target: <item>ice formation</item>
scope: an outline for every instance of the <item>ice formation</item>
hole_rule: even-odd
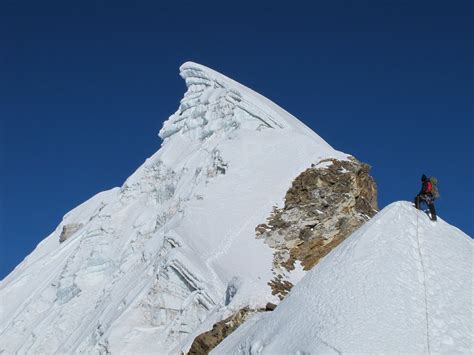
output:
[[[165,122],[161,131],[162,147],[119,187],[100,193],[65,215],[58,227],[9,275],[0,284],[1,311],[0,316],[0,352],[13,353],[105,353],[174,353],[187,350],[196,335],[211,328],[213,324],[245,306],[260,306],[275,300],[267,283],[271,279],[272,251],[263,241],[255,238],[255,226],[267,217],[275,205],[280,205],[291,182],[300,172],[326,158],[346,159],[346,155],[335,150],[297,119],[269,100],[238,83],[204,66],[187,62],[181,68],[181,76],[186,80],[187,90],[176,113]]]

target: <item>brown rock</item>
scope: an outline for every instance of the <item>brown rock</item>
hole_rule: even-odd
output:
[[[327,159],[316,164],[299,175],[293,182],[291,188],[286,192],[284,208],[279,209],[275,208],[265,224],[259,224],[257,238],[263,238],[274,250],[274,270],[277,276],[268,284],[272,287],[272,292],[282,298],[291,290],[292,284],[283,277],[284,271],[290,271],[294,269],[296,260],[300,262],[305,270],[309,270],[335,247],[377,212],[377,190],[375,182],[369,174],[370,167],[352,158],[346,161]]]
[[[272,311],[276,309],[277,305],[276,305],[272,303],[268,302],[266,305],[265,310],[268,311]]]
[[[243,323],[248,319],[250,315],[254,314],[257,311],[253,310],[253,311],[246,307],[229,317],[215,324],[211,330],[202,334],[195,338],[188,353],[189,355],[207,354],[219,344],[223,339],[229,335]]]

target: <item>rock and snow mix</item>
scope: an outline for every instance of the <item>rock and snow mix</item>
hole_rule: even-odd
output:
[[[256,238],[255,227],[271,215],[274,207],[283,208],[283,200],[294,179],[313,164],[329,159],[350,160],[347,155],[337,151],[294,117],[261,95],[210,69],[194,63],[185,63],[180,70],[188,88],[178,110],[165,122],[160,134],[163,144],[121,187],[100,193],[65,215],[61,223],[13,272],[0,282],[0,353],[119,353],[134,354],[187,352],[197,336],[240,310],[264,308],[267,302],[279,302],[268,286],[273,277],[274,251],[263,239]],[[442,222],[433,225],[408,205],[398,204],[383,212],[322,261],[271,316],[255,315],[218,348],[215,352],[348,351],[426,351],[429,343],[432,351],[466,350],[472,346],[468,333],[472,311],[468,290],[472,288],[472,242],[458,230]],[[296,284],[305,274],[297,258],[291,262],[298,269],[288,277]],[[417,229],[420,249],[414,236]]]
[[[458,229],[439,219],[437,223],[431,222],[422,211],[417,211],[409,202],[397,202],[385,208],[329,254],[297,284],[287,298],[271,313],[260,314],[252,318],[222,342],[212,353],[219,354],[263,354],[286,353],[297,354],[346,353],[467,353],[473,351],[473,257],[474,245],[471,238]]]
[[[263,239],[274,251],[274,269],[275,277],[271,282],[272,292],[282,298],[286,295],[294,283],[295,276],[300,274],[294,268],[300,266],[305,270],[309,270],[334,248],[377,212],[377,190],[375,182],[369,174],[369,166],[352,158],[342,161],[324,161],[306,170],[293,180],[291,188],[286,192],[284,208],[275,208],[267,222],[256,227],[257,237]],[[296,283],[301,279],[296,278]]]
[[[187,350],[196,336],[243,307],[262,307],[269,301],[277,302],[267,283],[272,277],[273,251],[261,240],[255,238],[255,226],[265,220],[275,206],[280,205],[293,179],[312,164],[328,158],[347,159],[346,155],[335,150],[293,116],[259,94],[212,70],[194,63],[185,63],[181,68],[181,76],[186,80],[187,90],[176,113],[166,121],[161,131],[162,147],[139,168],[121,187],[98,194],[67,214],[54,232],[43,241],[0,285],[0,352],[41,353],[105,352],[120,353],[166,353]]]

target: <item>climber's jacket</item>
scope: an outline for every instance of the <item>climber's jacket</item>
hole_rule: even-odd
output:
[[[429,179],[427,179],[422,182],[422,187],[420,192],[419,195],[426,195],[431,194],[432,189],[432,185]]]

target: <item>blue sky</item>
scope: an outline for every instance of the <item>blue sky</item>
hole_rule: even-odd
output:
[[[421,173],[438,177],[441,197],[436,204],[440,216],[472,236],[474,231],[471,193],[473,182],[473,13],[471,1],[298,1],[279,3],[275,1],[240,2],[188,1],[173,2],[149,1],[10,1],[0,4],[0,159],[0,237],[1,257],[0,278],[4,277],[45,237],[56,227],[65,213],[98,192],[120,185],[161,144],[157,134],[164,120],[175,111],[185,90],[177,69],[184,61],[191,60],[216,69],[268,97],[299,118],[337,149],[350,153],[373,167],[372,173],[379,185],[379,203],[381,207],[398,200],[411,200],[418,190]]]

